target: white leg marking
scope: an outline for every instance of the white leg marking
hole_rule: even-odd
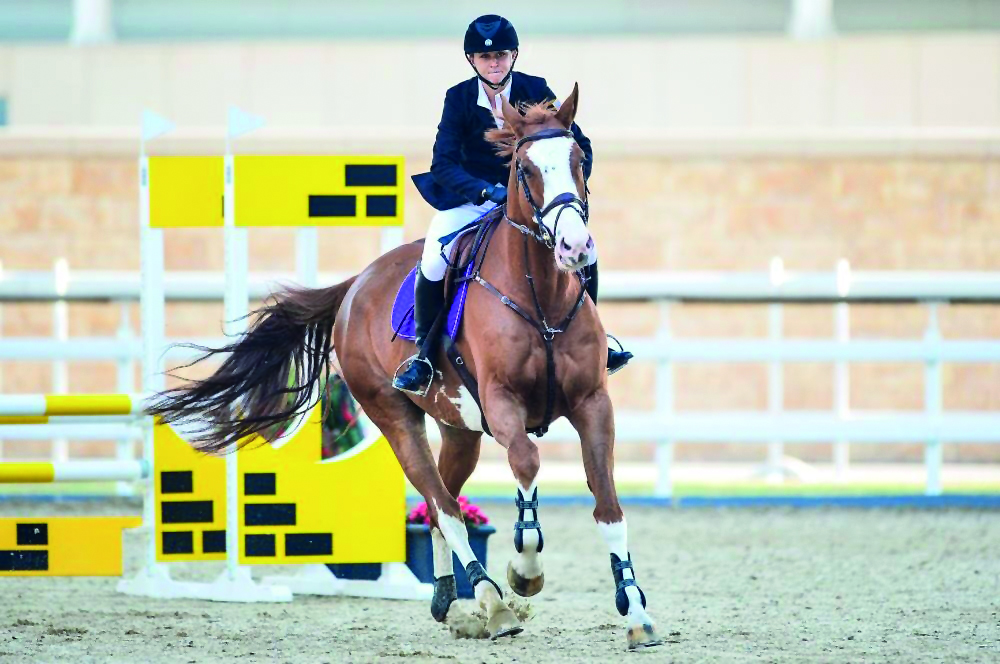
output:
[[[437,519],[442,533],[453,551],[458,557],[464,569],[471,562],[477,560],[468,541],[468,533],[464,522],[445,513],[434,500],[434,506],[437,512]],[[488,615],[492,615],[493,611],[503,603],[492,584],[483,582],[476,585],[474,591],[479,604],[486,609]]]
[[[433,551],[433,555],[434,577],[437,579],[454,574],[452,551],[440,529],[431,527],[431,532]]]
[[[622,561],[628,560],[627,532],[627,524],[624,518],[620,523],[605,523],[597,522],[598,527],[605,540],[610,552],[616,555]],[[624,590],[629,601],[628,616],[628,624],[653,624],[652,620],[643,608],[638,588],[630,586]],[[635,577],[631,569],[624,569],[623,578],[634,579]]]
[[[449,398],[457,410],[465,427],[470,430],[482,432],[481,415],[479,408],[474,398],[469,391],[463,384],[458,387],[458,398]]]
[[[537,551],[539,542],[538,530],[531,529],[522,531],[523,541],[522,552],[517,554],[512,561],[512,565],[517,574],[526,579],[536,578],[542,574],[542,567],[541,560]],[[531,500],[537,486],[537,481],[533,480],[528,488],[521,487],[520,491],[525,500]],[[524,509],[524,521],[532,521],[536,519],[536,509]]]

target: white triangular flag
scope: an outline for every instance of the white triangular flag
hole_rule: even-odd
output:
[[[149,110],[143,110],[142,119],[142,140],[147,141],[172,131],[175,127],[174,123],[156,113]]]
[[[266,123],[262,117],[250,114],[235,106],[230,106],[228,113],[228,124],[227,133],[230,138],[234,138],[254,130],[263,126]]]

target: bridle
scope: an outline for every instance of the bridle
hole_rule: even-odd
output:
[[[558,226],[562,213],[569,209],[575,210],[586,225],[589,221],[589,202],[570,192],[565,192],[558,195],[543,209],[535,202],[526,181],[524,169],[518,151],[524,145],[531,142],[554,138],[567,137],[576,140],[571,130],[551,128],[523,137],[516,142],[514,151],[517,187],[523,190],[526,199],[532,210],[532,217],[538,228],[538,233],[512,221],[504,209],[504,219],[525,234],[535,238],[550,250],[555,249],[555,238],[558,234]],[[559,209],[551,231],[543,222],[543,217],[555,209]]]

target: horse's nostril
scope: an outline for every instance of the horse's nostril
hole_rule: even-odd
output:
[[[586,248],[589,249],[593,248],[594,244],[593,237],[589,238],[587,243]]]
[[[570,245],[567,243],[565,239],[562,239],[560,245],[561,243],[561,249],[568,251],[571,249]]]

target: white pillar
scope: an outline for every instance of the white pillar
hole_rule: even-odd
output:
[[[237,228],[235,222],[235,212],[234,159],[227,139],[227,152],[225,156],[224,213],[225,285],[224,300],[225,332],[230,337],[239,335],[246,331],[249,302],[247,276],[248,234],[246,228]],[[230,450],[226,456],[227,522],[226,534],[227,572],[231,582],[237,579],[239,563],[239,550],[240,514],[238,505],[239,487],[238,457],[235,450]]]
[[[142,376],[141,380],[143,393],[150,394],[161,391],[166,387],[164,372],[165,321],[164,250],[163,229],[150,227],[149,161],[145,153],[145,141],[143,141],[138,165],[140,186],[139,196],[141,269],[141,296]],[[143,459],[152,469],[145,486],[143,512],[143,522],[149,531],[144,570],[144,575],[153,576],[157,568],[156,557],[157,545],[155,531],[155,480],[153,473],[157,472],[154,462],[155,457],[153,424],[151,418],[145,418],[143,426]]]
[[[115,40],[113,21],[113,5],[112,0],[73,0],[74,18],[71,36],[71,42],[78,45],[107,43]]]
[[[794,39],[803,40],[814,40],[828,38],[834,36],[836,31],[833,16],[833,0],[793,0],[787,29],[788,35]]]

